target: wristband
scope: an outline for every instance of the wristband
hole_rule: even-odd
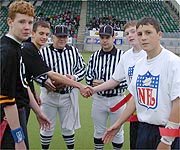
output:
[[[162,142],[168,145],[172,145],[173,140],[174,142],[175,137],[166,136],[162,136],[161,141]],[[175,123],[175,122],[168,121],[165,128],[172,129],[178,129],[179,127],[179,123]]]
[[[13,130],[11,130],[11,133],[15,142],[15,143],[19,143],[25,139],[25,137],[23,131],[21,127],[17,128]]]
[[[161,143],[162,142],[167,145],[171,146],[173,141],[171,141],[169,140],[164,137],[162,137],[161,139]]]

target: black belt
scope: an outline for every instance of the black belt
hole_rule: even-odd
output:
[[[111,97],[118,96],[118,94],[97,94],[105,97]]]
[[[71,90],[66,90],[58,89],[60,90],[56,90],[55,93],[64,94],[72,93],[71,92]]]

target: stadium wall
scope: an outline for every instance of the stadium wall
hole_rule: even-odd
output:
[[[74,45],[81,51],[91,51],[93,52],[100,49],[101,47],[99,42],[99,38],[97,37],[86,36],[86,39],[85,37],[84,43],[80,44],[81,43],[77,44],[79,43],[75,44],[72,45]],[[162,38],[161,41],[162,46],[178,55],[180,55],[180,40],[177,38]],[[125,51],[129,49],[130,47],[131,49],[131,47],[126,40],[125,37],[120,37],[122,38],[117,38],[115,39],[115,43],[116,47],[121,49]]]

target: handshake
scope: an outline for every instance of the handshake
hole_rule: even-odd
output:
[[[92,85],[93,86],[85,85],[84,85],[78,82],[75,82],[80,86],[76,86],[78,87],[80,92],[83,97],[87,98],[91,96],[95,93],[101,90],[98,89],[98,88],[100,84],[104,83],[104,81],[102,80],[93,80]],[[45,83],[45,86],[48,91],[56,91],[58,89],[64,88],[68,86],[66,85],[65,84],[53,81],[48,78]],[[67,75],[65,76],[72,80],[76,80],[73,78],[75,77],[71,75]]]
[[[82,85],[82,88],[80,88],[80,92],[83,97],[87,98],[91,96],[95,93],[99,91],[97,89],[98,85],[99,85],[103,83],[105,81],[101,80],[93,80],[92,85],[93,86],[86,85]]]
[[[82,88],[80,88],[80,92],[83,97],[87,98],[93,95],[95,92],[93,88],[93,87],[85,85],[82,85]]]

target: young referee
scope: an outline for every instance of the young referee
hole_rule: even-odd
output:
[[[91,55],[88,65],[86,78],[87,84],[95,87],[109,80],[112,76],[115,70],[115,68],[120,60],[124,52],[124,51],[120,50],[115,47],[113,43],[115,38],[114,32],[112,26],[108,25],[104,25],[106,26],[101,27],[99,31],[100,43],[102,47],[102,48]],[[113,113],[109,111],[109,107],[110,108],[116,104],[120,100],[124,98],[123,94],[127,87],[126,80],[122,80],[120,83],[116,84],[115,88],[98,92],[93,95],[92,114],[92,116],[94,124],[94,143],[95,149],[103,149],[104,145],[102,139],[102,137],[106,130],[107,123],[108,117],[110,120],[110,124],[112,125],[116,120],[121,112],[124,110],[125,106]],[[114,138],[112,142],[113,148],[117,150],[121,148],[123,144],[124,140],[123,126],[119,131]]]
[[[146,57],[146,52],[142,50],[142,49],[139,42],[137,37],[136,26],[137,22],[135,21],[130,21],[125,24],[124,29],[125,35],[128,42],[132,47],[132,48],[126,51],[125,54],[122,55],[121,59],[117,65],[113,74],[111,78],[107,81],[100,85],[93,87],[94,93],[105,90],[112,89],[118,85],[125,77],[126,79],[128,87],[130,83],[133,75],[133,71],[136,63],[138,61],[144,57]],[[130,149],[136,149],[136,143],[138,127],[138,121],[132,121],[134,122],[130,122]],[[86,97],[91,95],[83,95],[86,96]]]

